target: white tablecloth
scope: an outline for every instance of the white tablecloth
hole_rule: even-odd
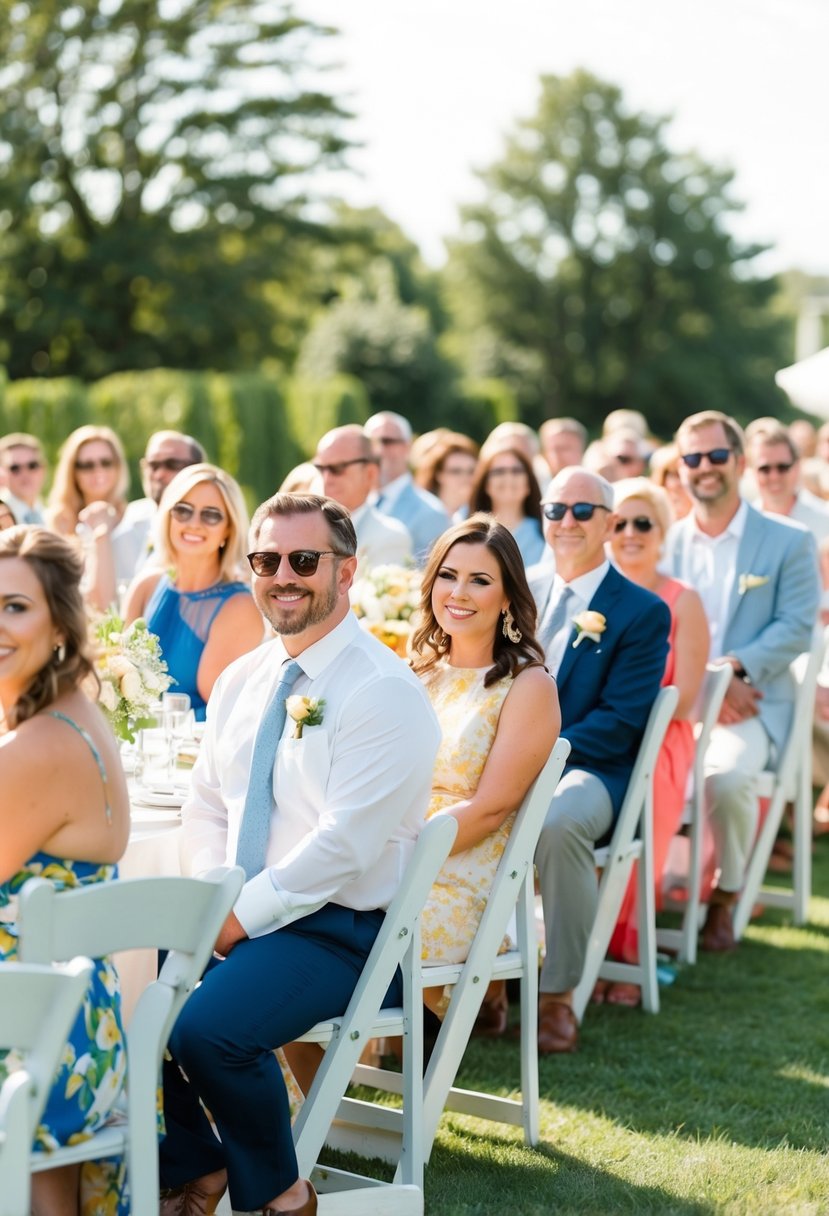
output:
[[[135,806],[134,810],[140,821],[133,824],[127,849],[119,865],[120,878],[175,876],[181,873],[179,854],[181,835],[181,818],[173,819],[169,812],[158,812],[158,822],[154,823],[147,808]],[[114,957],[121,978],[123,1015],[127,1024],[144,987],[157,975],[157,962],[156,951],[126,951]]]

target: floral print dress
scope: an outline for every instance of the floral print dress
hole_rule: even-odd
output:
[[[475,793],[495,736],[502,704],[513,682],[508,676],[487,688],[483,687],[487,669],[454,668],[443,662],[428,679],[427,690],[441,727],[442,737],[435,765],[427,819]],[[440,872],[421,915],[422,957],[427,964],[464,962],[484,911],[498,865],[515,819],[512,813],[499,828],[467,850],[449,856]],[[501,949],[509,947],[506,939]]]
[[[124,1086],[126,1070],[126,1041],[121,1019],[119,982],[114,966],[110,958],[97,959],[85,1000],[69,1039],[35,1138],[36,1147],[45,1151],[87,1139],[107,1122]],[[17,960],[18,936],[16,921],[17,895],[27,880],[35,876],[50,879],[59,891],[117,879],[117,865],[61,859],[39,851],[11,880],[0,884],[0,962]],[[81,1192],[81,1216],[128,1216],[129,1208],[123,1159],[85,1162],[82,1167]],[[0,1084],[16,1068],[14,1052],[0,1052]]]

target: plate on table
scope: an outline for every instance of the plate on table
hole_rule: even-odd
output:
[[[181,812],[179,808],[154,806],[141,806],[131,805],[130,819],[132,827],[155,826],[161,823],[181,823]]]
[[[180,810],[187,795],[187,789],[175,787],[151,787],[137,786],[131,793],[131,802],[140,806],[155,808],[174,808]]]

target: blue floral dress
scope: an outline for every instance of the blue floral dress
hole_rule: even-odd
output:
[[[84,1003],[72,1030],[35,1138],[35,1146],[45,1151],[87,1139],[107,1122],[124,1086],[126,1071],[126,1040],[121,1018],[119,981],[111,958],[98,958]],[[50,880],[59,892],[117,879],[117,865],[64,859],[39,851],[9,880],[0,884],[0,962],[15,961],[18,955],[17,896],[27,880],[36,876]],[[124,1160],[85,1162],[82,1167],[81,1194],[81,1216],[129,1216]],[[0,1052],[0,1085],[18,1063],[13,1052]],[[101,768],[100,759],[89,735],[63,716],[58,714],[83,734]]]

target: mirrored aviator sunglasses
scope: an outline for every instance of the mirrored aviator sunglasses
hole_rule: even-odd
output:
[[[222,511],[215,507],[204,507],[197,512],[193,506],[187,503],[179,502],[170,507],[170,515],[179,523],[188,523],[196,513],[200,522],[206,526],[211,527],[217,526],[225,522],[226,517]]]
[[[283,557],[287,559],[292,570],[301,577],[310,577],[316,573],[320,558],[327,555],[338,557],[347,556],[333,551],[298,550],[285,554],[273,551],[257,551],[247,554],[247,559],[254,574],[260,577],[272,577],[278,572]]]
[[[557,502],[543,503],[542,510],[546,519],[556,522],[563,520],[568,510],[572,513],[574,519],[578,522],[586,522],[591,520],[596,510],[608,511],[610,509],[602,504],[579,502],[572,504]]]

